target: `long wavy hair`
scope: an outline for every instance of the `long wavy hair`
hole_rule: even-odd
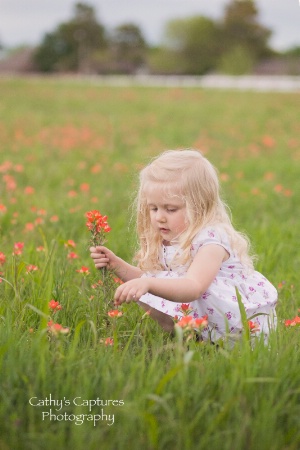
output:
[[[213,165],[197,150],[168,150],[151,161],[140,173],[138,194],[135,202],[137,222],[136,220],[136,229],[139,240],[139,249],[135,256],[138,265],[142,270],[149,271],[161,270],[162,266],[159,259],[162,241],[162,237],[151,225],[149,209],[147,205],[147,192],[153,183],[160,185],[162,195],[179,198],[184,201],[186,208],[187,229],[175,240],[182,252],[174,257],[173,265],[191,263],[190,247],[193,239],[200,230],[207,226],[214,226],[221,227],[227,232],[232,248],[242,263],[252,270],[254,256],[250,256],[250,243],[248,237],[234,229],[231,220],[230,210],[221,198],[217,172]]]

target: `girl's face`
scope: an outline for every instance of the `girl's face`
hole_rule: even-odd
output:
[[[168,245],[171,241],[176,239],[182,232],[186,230],[188,223],[186,213],[186,206],[184,201],[178,196],[174,195],[175,196],[166,195],[163,191],[161,184],[157,183],[150,186],[147,190],[147,205],[149,209],[151,224],[154,229],[161,235],[165,244]]]

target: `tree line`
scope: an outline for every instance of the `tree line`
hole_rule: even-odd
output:
[[[157,47],[148,44],[140,28],[132,23],[123,24],[108,32],[103,25],[97,20],[94,8],[84,3],[76,3],[72,18],[68,21],[60,24],[51,32],[46,34],[40,44],[35,50],[33,57],[38,70],[44,72],[71,72],[105,74],[130,74],[142,71],[155,74],[202,75],[212,71],[216,72],[238,74],[249,73],[259,61],[276,53],[268,46],[272,31],[259,22],[258,9],[254,0],[229,0],[221,20],[215,21],[207,17],[201,16],[172,20],[166,23],[162,42]]]

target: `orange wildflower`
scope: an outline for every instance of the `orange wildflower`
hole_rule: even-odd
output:
[[[113,318],[118,317],[120,317],[124,314],[121,311],[117,310],[110,310],[112,311],[108,311],[108,316]]]
[[[276,175],[272,172],[266,172],[264,175],[264,180],[269,181],[273,180],[275,176]]]
[[[96,174],[102,171],[102,166],[100,164],[96,164],[91,168],[90,172],[91,170],[91,173]]]
[[[220,180],[226,182],[229,180],[229,175],[226,173],[221,173],[220,176]]]
[[[33,187],[29,186],[27,186],[26,188],[25,186],[24,192],[26,195],[30,195],[34,194],[35,190]]]
[[[274,191],[278,193],[283,191],[283,186],[280,184],[278,184],[274,186]]]
[[[268,148],[273,148],[275,144],[275,140],[270,136],[267,135],[263,137],[262,140],[263,145]]]
[[[70,190],[68,193],[68,197],[73,198],[77,196],[77,192],[74,190]]]
[[[87,183],[82,183],[80,186],[80,190],[83,192],[88,192],[90,189],[90,185]]]
[[[47,211],[44,209],[38,209],[37,211],[37,215],[41,216],[45,216],[47,215]]]

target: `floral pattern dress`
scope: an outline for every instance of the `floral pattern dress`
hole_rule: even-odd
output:
[[[229,258],[223,262],[216,277],[205,293],[198,299],[190,303],[191,315],[196,318],[208,315],[208,325],[202,332],[203,339],[217,340],[228,333],[237,334],[241,332],[242,328],[241,316],[236,292],[236,288],[241,297],[248,319],[255,322],[257,333],[263,333],[266,340],[271,329],[276,327],[276,313],[275,308],[277,301],[277,290],[262,274],[256,271],[251,271],[240,262],[230,245],[227,233],[220,227],[207,227],[200,231],[193,240],[190,251],[192,259],[202,246],[212,244],[220,245],[227,251]],[[184,277],[189,264],[172,268],[172,261],[176,252],[181,250],[176,246],[162,246],[160,258],[165,270],[158,272],[147,272],[142,276],[161,278],[177,278]],[[180,318],[183,314],[181,310],[182,303],[186,303],[183,298],[181,303],[176,303],[147,293],[141,297],[140,301],[168,315]]]

